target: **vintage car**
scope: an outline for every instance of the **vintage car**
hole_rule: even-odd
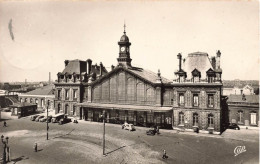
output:
[[[235,123],[230,123],[228,127],[228,129],[231,129],[240,130],[240,127]]]
[[[31,121],[35,121],[35,119],[40,115],[32,115],[30,118]]]
[[[155,133],[160,134],[159,131],[160,130],[156,127],[151,127],[150,129],[146,131],[146,134],[149,135],[154,135],[157,134]]]
[[[132,131],[136,130],[133,124],[124,123],[122,126],[122,130],[123,129],[127,130]]]
[[[62,117],[59,121],[59,125],[60,125],[71,122],[71,119],[69,118],[65,115],[63,119]]]
[[[37,122],[39,122],[40,119],[44,117],[44,115],[40,115],[34,120]]]
[[[58,113],[60,114],[57,114],[53,116],[52,117],[51,121],[52,123],[56,123],[60,121],[60,119],[64,118],[65,116],[65,114]]]

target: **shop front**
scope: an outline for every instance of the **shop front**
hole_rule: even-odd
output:
[[[136,126],[150,127],[154,126],[158,126],[161,128],[171,129],[172,127],[172,107],[167,107],[145,106],[124,105],[114,104],[108,104],[88,103],[80,103],[76,105],[79,107],[80,113],[79,119],[82,119],[88,121],[100,122],[103,121],[101,116],[103,112],[104,109],[105,111],[105,115],[106,121],[107,123],[122,124],[125,122],[133,124]]]

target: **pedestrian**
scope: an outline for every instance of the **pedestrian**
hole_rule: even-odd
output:
[[[5,120],[4,123],[3,127],[7,127],[7,124]]]
[[[159,127],[158,125],[156,130],[157,134],[159,134]]]
[[[166,155],[166,150],[163,150],[163,157],[161,158],[166,159],[169,157]]]
[[[34,151],[37,152],[37,143],[35,141],[34,147]]]

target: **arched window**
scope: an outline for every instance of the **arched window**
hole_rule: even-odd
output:
[[[31,97],[30,102],[31,103],[33,103],[33,99]]]
[[[193,113],[193,126],[198,126],[198,114],[197,113]]]
[[[144,100],[144,84],[142,83],[138,83],[137,86],[137,101],[139,102],[143,102]]]
[[[184,114],[185,113],[181,112],[179,114],[179,125],[184,125]]]
[[[210,127],[214,127],[214,119],[213,114],[209,114],[208,117],[208,126]]]

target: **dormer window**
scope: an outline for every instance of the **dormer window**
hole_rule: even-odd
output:
[[[214,72],[211,68],[205,73],[207,73],[208,83],[213,83],[215,80],[215,76],[216,78],[215,70]]]
[[[201,74],[202,73],[195,68],[192,72],[193,80],[194,83],[199,82],[200,82]]]

